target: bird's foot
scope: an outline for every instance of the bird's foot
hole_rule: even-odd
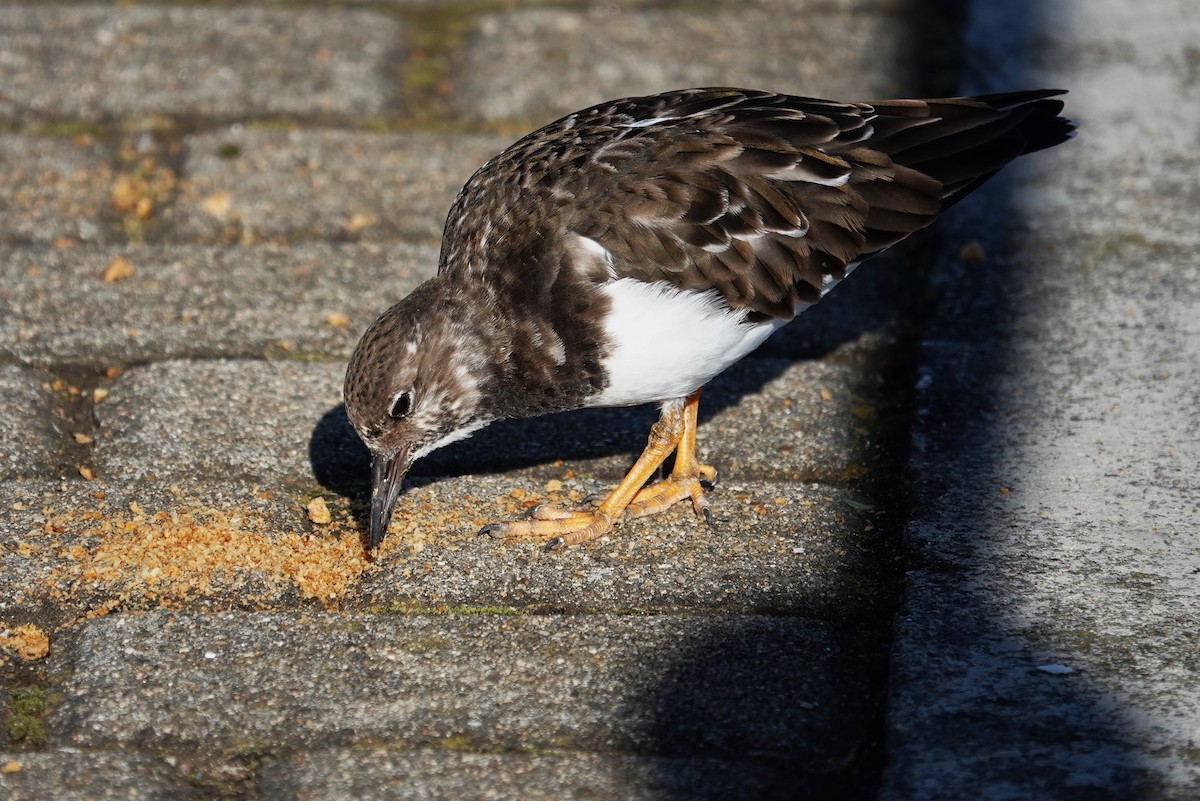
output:
[[[546,550],[552,550],[598,539],[613,529],[616,522],[613,517],[598,510],[579,511],[563,510],[543,505],[534,508],[530,515],[533,519],[490,524],[481,528],[479,533],[498,538],[546,538]]]
[[[633,518],[643,517],[659,513],[685,498],[691,498],[694,511],[711,526],[713,521],[710,505],[702,490],[706,483],[710,488],[716,483],[717,471],[713,466],[696,463],[691,470],[684,472],[673,472],[664,479],[643,488],[636,494],[626,509],[626,516]]]

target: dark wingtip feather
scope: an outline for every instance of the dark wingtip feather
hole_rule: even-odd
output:
[[[1061,116],[1064,106],[1063,101],[1049,99],[1068,94],[1066,89],[1041,89],[974,96],[973,99],[1001,111],[1016,110],[1022,107],[1031,106],[1026,117],[1016,126],[1016,130],[1025,137],[1025,147],[1020,154],[1024,155],[1057,145],[1077,135],[1077,124],[1072,120]]]

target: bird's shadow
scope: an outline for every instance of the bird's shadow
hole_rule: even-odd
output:
[[[730,369],[706,386],[700,408],[701,423],[761,389],[796,361],[822,359],[870,332],[888,328],[913,300],[906,288],[914,285],[912,258],[903,254],[882,256],[864,265],[825,301],[813,307],[773,335],[751,358],[753,366]],[[647,406],[581,409],[540,418],[500,421],[419,461],[406,481],[418,484],[436,477],[500,473],[563,462],[573,464],[624,455],[630,464],[637,456],[658,413],[655,407]],[[309,455],[312,472],[319,484],[356,502],[357,516],[366,515],[361,502],[369,489],[370,456],[349,423],[343,403],[326,410],[310,434]]]

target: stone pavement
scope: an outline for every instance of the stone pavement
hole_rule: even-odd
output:
[[[1200,297],[1196,263],[1200,62],[1185,0],[976,3],[973,10],[942,0],[758,0],[712,4],[397,0],[370,4],[0,4],[0,723],[0,798],[1186,799],[1200,796],[1200,485]],[[568,505],[614,481],[641,447],[654,410],[598,410],[496,425],[418,465],[381,555],[368,563],[360,546],[366,461],[339,405],[344,360],[372,317],[434,271],[441,220],[459,185],[490,155],[533,126],[602,98],[715,82],[846,98],[1061,84],[1083,133],[966,201],[932,237],[862,268],[830,298],[712,385],[701,408],[700,455],[723,469],[710,530],[682,509],[565,553],[474,537],[477,527],[545,500]],[[332,511],[327,524],[306,509],[316,499]]]

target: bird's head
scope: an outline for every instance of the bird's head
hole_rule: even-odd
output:
[[[349,421],[372,455],[369,548],[374,549],[384,537],[406,472],[417,459],[444,445],[467,436],[491,420],[480,408],[487,363],[477,334],[452,304],[427,289],[427,283],[384,313],[367,329],[357,346],[348,367],[343,391]]]

